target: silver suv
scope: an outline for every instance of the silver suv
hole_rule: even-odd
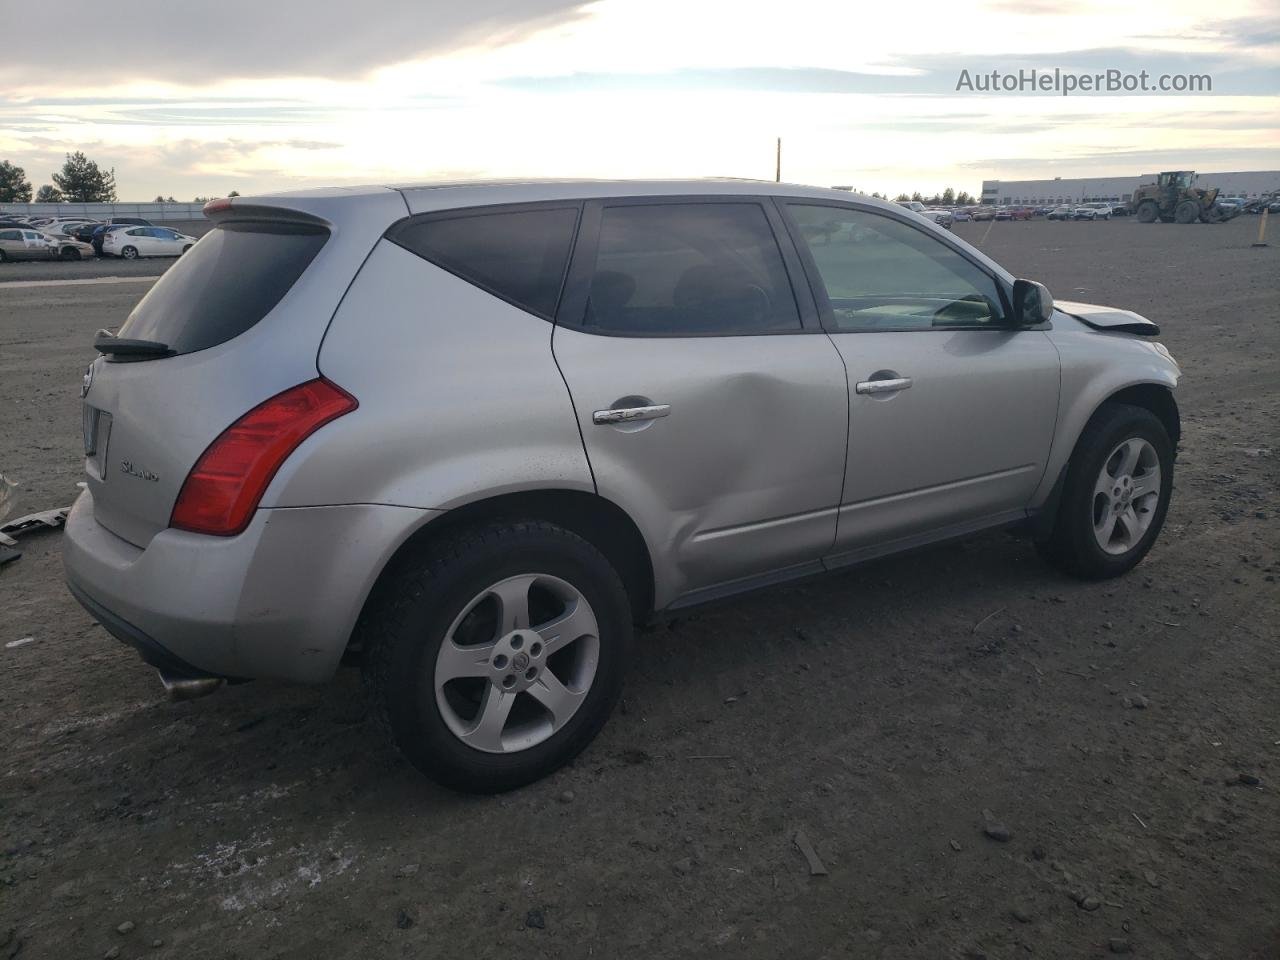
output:
[[[1079,577],[1104,578],[1127,572],[1151,549],[1168,507],[1180,418],[1171,393],[1181,374],[1148,320],[1122,310],[1053,301],[1041,285],[1014,277],[967,244],[899,206],[841,192],[760,182],[517,183],[322,190],[216,202],[206,209],[216,226],[150,290],[117,333],[102,332],[83,384],[87,487],[67,521],[64,564],[72,592],[112,634],[136,648],[176,696],[194,696],[240,678],[323,682],[347,655],[360,661],[373,699],[400,749],[429,776],[461,790],[496,791],[527,783],[574,757],[601,729],[619,695],[634,621],[981,530],[1020,523],[1054,564]]]

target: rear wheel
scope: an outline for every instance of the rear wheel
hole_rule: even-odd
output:
[[[1200,209],[1198,204],[1193,200],[1187,199],[1178,203],[1174,213],[1175,221],[1180,224],[1188,224],[1196,221],[1200,215]]]
[[[533,520],[491,524],[453,536],[407,564],[378,590],[356,631],[365,652],[364,679],[395,744],[420,771],[445,786],[469,792],[499,792],[523,785],[546,775],[577,755],[603,727],[619,696],[631,633],[631,607],[618,574],[595,546],[563,528]]]
[[[139,254],[137,249],[132,246],[125,246],[121,252],[121,256],[125,259],[131,260],[138,258]]]
[[[71,247],[66,247],[61,250],[61,258],[65,260],[81,260],[81,254],[78,249]]]
[[[1036,544],[1043,556],[1066,572],[1085,579],[1103,579],[1121,575],[1140,562],[1150,550],[1163,524],[1171,495],[1173,472],[1173,443],[1159,418],[1147,409],[1124,404],[1106,404],[1092,418],[1073,451],[1051,538]]]
[[[181,250],[180,256],[186,253],[191,249],[192,245],[188,244],[183,246]]]
[[[1159,213],[1157,204],[1154,201],[1148,200],[1142,202],[1137,209],[1136,216],[1139,222],[1146,223],[1150,223],[1154,222],[1158,219]]]
[[[4,250],[0,250],[0,263],[4,263],[8,261],[8,257]]]

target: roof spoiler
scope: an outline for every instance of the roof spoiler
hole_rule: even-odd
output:
[[[319,227],[330,227],[330,223],[322,218],[300,210],[249,199],[243,201],[239,198],[218,198],[207,202],[201,210],[205,217],[216,222],[247,221],[261,221],[286,222]]]

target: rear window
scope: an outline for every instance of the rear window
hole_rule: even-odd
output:
[[[387,233],[389,239],[413,253],[527,311],[551,320],[556,310],[578,218],[578,207],[538,207],[538,208],[429,217],[400,223]]]
[[[324,228],[282,223],[250,222],[222,224],[216,227],[170,268],[132,312],[118,335],[123,338],[156,341],[181,354],[207,349],[246,332],[272,310],[305,271],[329,236]]]

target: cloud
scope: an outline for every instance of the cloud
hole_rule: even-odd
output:
[[[496,46],[517,40],[536,30],[583,17],[584,0],[475,0],[425,3],[420,0],[364,0],[355,8],[344,0],[309,0],[305,3],[276,0],[220,0],[219,4],[180,0],[135,0],[101,9],[90,26],[61,33],[56,42],[59,63],[102,62],[103,51],[130,51],[136,55],[114,57],[101,70],[114,82],[154,79],[197,86],[228,78],[296,77],[349,78],[426,55],[475,45]],[[64,88],[69,80],[64,71],[50,68],[48,45],[23,43],[7,45],[0,63],[0,81],[29,89]]]

